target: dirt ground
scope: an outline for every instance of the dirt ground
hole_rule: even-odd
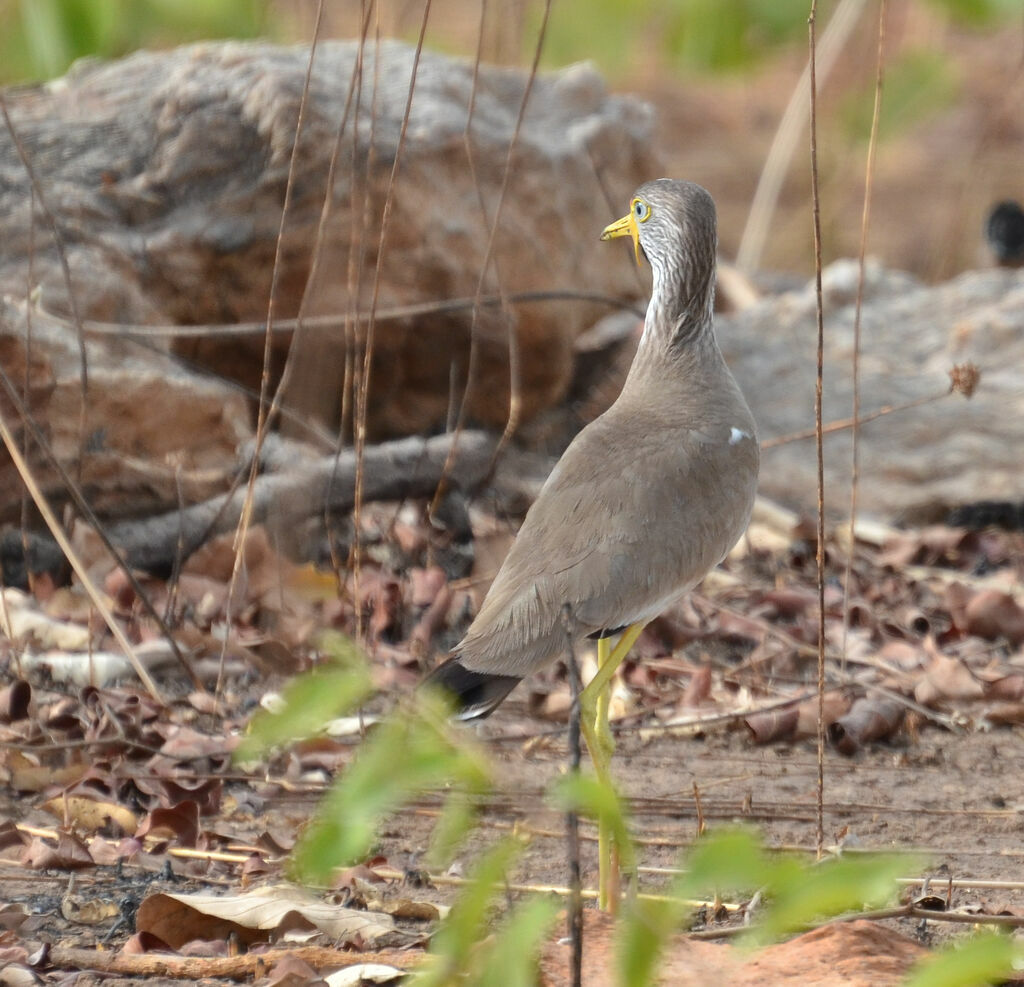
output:
[[[826,756],[825,841],[829,848],[840,838],[847,851],[876,850],[908,852],[907,879],[931,878],[930,892],[948,898],[952,910],[977,908],[985,914],[1024,913],[1024,891],[949,886],[948,881],[1024,881],[1024,786],[1018,766],[1024,762],[1024,731],[1020,728],[953,734],[931,726],[889,743],[873,745],[849,759],[830,750]],[[657,890],[668,878],[642,869],[674,867],[698,830],[693,788],[698,787],[707,826],[740,821],[755,825],[769,846],[794,850],[809,859],[815,845],[815,788],[817,768],[813,740],[753,747],[744,728],[729,727],[691,738],[663,736],[642,740],[636,728],[621,731],[614,773],[632,808],[643,891]],[[509,882],[535,886],[567,884],[567,862],[563,814],[552,808],[545,792],[567,763],[564,734],[535,739],[552,728],[532,718],[514,700],[480,731],[493,755],[498,787],[483,813],[480,828],[465,847],[451,873],[467,870],[482,849],[514,827],[532,839]],[[72,875],[59,871],[29,873],[3,864],[4,900],[29,904],[38,937],[68,946],[93,946],[111,923],[92,928],[61,917],[61,902],[68,893],[79,898],[117,901],[165,890],[237,889],[237,882],[226,873],[189,877],[184,861],[172,862],[180,876],[172,885],[155,873],[160,857],[140,865],[127,862],[120,874],[112,867],[96,867]],[[211,824],[223,838],[249,844],[263,831],[288,839],[313,811],[317,796],[286,794],[263,785],[256,812],[227,812]],[[419,870],[436,814],[437,800],[427,797],[385,825],[376,851],[397,869]],[[893,918],[886,923],[928,947],[960,934],[961,926]],[[397,882],[384,894],[452,905],[459,888],[443,885],[410,889]],[[8,790],[0,803],[0,815],[30,825],[53,826],[52,816],[13,800]],[[583,823],[583,878],[586,888],[596,883],[596,845],[593,828]],[[226,782],[225,804],[253,805],[251,781]],[[131,933],[130,924],[112,938],[114,948]],[[921,883],[903,889],[908,898],[922,894]]]

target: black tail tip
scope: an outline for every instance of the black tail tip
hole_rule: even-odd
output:
[[[421,684],[421,688],[431,688],[443,691],[453,700],[456,718],[462,720],[474,719],[487,717],[494,711],[521,680],[519,676],[509,676],[476,672],[464,667],[457,656],[449,659],[429,674]]]

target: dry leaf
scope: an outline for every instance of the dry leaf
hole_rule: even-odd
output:
[[[32,691],[28,682],[22,679],[16,679],[0,690],[0,723],[9,724],[26,718],[28,714]]]
[[[373,963],[367,963],[350,966],[335,972],[325,978],[328,987],[364,987],[364,985],[381,985],[398,984],[408,976],[407,972],[391,966]]]
[[[60,832],[58,836],[58,843],[56,847],[38,837],[34,837],[30,843],[23,849],[20,860],[22,866],[31,869],[49,869],[72,870],[95,867],[94,862],[85,845],[76,837],[71,834]]]
[[[61,915],[68,921],[86,925],[96,925],[107,922],[120,914],[120,909],[114,901],[95,897],[87,898],[77,895],[65,895],[61,900],[60,907]]]
[[[887,739],[893,735],[902,723],[905,708],[895,701],[884,698],[867,697],[857,700],[848,712],[828,728],[829,739],[841,754],[852,755],[863,745],[873,740]]]
[[[80,794],[55,796],[44,803],[41,807],[60,821],[63,826],[70,827],[92,833],[113,825],[121,834],[134,835],[138,825],[137,817],[127,807],[115,802],[94,798]]]
[[[1024,608],[1020,607],[1012,595],[998,590],[984,589],[975,594],[967,603],[964,616],[966,632],[989,640],[1007,639],[1016,646],[1024,642]]]
[[[192,848],[196,846],[200,828],[200,814],[198,805],[194,800],[188,799],[170,808],[159,807],[153,810],[144,818],[134,834],[140,839],[148,836],[152,839],[174,839],[180,846]]]
[[[796,737],[808,737],[816,735],[819,710],[819,701],[815,698],[801,703],[797,706],[798,718],[796,730]],[[827,692],[823,698],[823,716],[826,729],[846,714],[850,709],[852,704],[851,700],[845,693],[837,692]]]
[[[149,896],[140,905],[137,917],[137,930],[154,933],[174,948],[180,948],[184,943],[197,938],[222,939],[234,932],[245,945],[267,940],[291,928],[316,929],[336,940],[361,943],[371,947],[394,929],[394,922],[390,916],[368,913],[325,903],[298,888],[287,885],[260,888],[250,893],[223,896],[206,893],[192,895],[162,893]]]
[[[984,694],[984,685],[973,676],[963,661],[957,658],[943,655],[932,645],[928,646],[932,656],[923,679],[915,686],[914,697],[917,702],[923,705],[934,705],[938,700],[953,699],[978,699]]]
[[[753,742],[759,744],[769,743],[781,739],[789,739],[795,735],[799,716],[796,706],[753,714],[744,718],[743,722],[749,731]]]
[[[712,679],[711,665],[700,665],[692,675],[679,702],[679,708],[696,708],[709,700],[711,695]]]

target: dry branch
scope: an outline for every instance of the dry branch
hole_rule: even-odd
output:
[[[242,514],[247,491],[243,488],[186,508],[150,518],[117,523],[108,529],[111,540],[120,547],[129,566],[153,572],[168,571],[180,551],[187,557],[211,537],[234,530]],[[252,494],[252,520],[257,523],[271,517],[291,524],[324,511],[345,512],[353,507],[356,481],[356,456],[354,450],[345,450],[338,456],[325,456],[288,474],[267,474],[258,476]],[[409,438],[366,448],[363,465],[363,499],[374,500],[430,496],[441,481],[453,440],[448,434],[427,439]],[[495,440],[483,432],[466,432],[459,438],[451,470],[445,481],[461,489],[471,489],[483,481],[489,472]]]
[[[188,980],[217,977],[249,982],[255,977],[264,975],[286,956],[301,960],[318,971],[335,970],[369,962],[391,965],[404,970],[412,969],[421,962],[424,954],[402,950],[362,953],[317,946],[301,946],[269,949],[264,952],[228,957],[196,957],[161,954],[127,954],[60,946],[52,946],[49,953],[50,966],[63,969],[91,970],[135,976],[166,977]]]

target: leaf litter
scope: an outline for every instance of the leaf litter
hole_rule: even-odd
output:
[[[74,584],[33,593],[3,589],[5,681],[0,693],[0,780],[4,791],[0,859],[11,882],[6,904],[49,918],[11,931],[27,951],[45,940],[90,944],[100,941],[131,901],[132,920],[118,927],[115,943],[134,933],[130,952],[182,948],[189,940],[273,942],[297,935],[365,950],[424,942],[423,929],[451,904],[458,877],[416,889],[408,883],[437,812],[430,796],[381,832],[382,857],[338,876],[334,901],[318,902],[295,889],[274,891],[271,905],[254,907],[265,885],[286,876],[285,856],[328,780],[350,762],[361,735],[466,629],[513,531],[477,506],[469,514],[483,538],[477,558],[427,520],[425,503],[367,505],[361,522],[365,543],[360,573],[292,563],[274,551],[268,532],[258,526],[248,533],[246,577],[231,591],[230,539],[217,539],[190,560],[177,583],[148,577],[145,589],[168,619],[195,679],[184,673],[125,583],[113,574],[105,582],[125,631],[171,698],[163,707],[139,686]],[[912,772],[932,757],[955,761],[958,743],[1003,732],[1018,744],[1024,719],[1024,609],[1018,603],[1024,541],[1019,533],[934,527],[908,532],[872,524],[861,538],[837,528],[826,545],[828,686],[824,707],[834,773],[847,811],[833,813],[836,846],[876,845],[885,828],[899,829],[903,844],[944,849],[934,811],[964,812],[979,799],[1009,825],[1024,809],[1024,795],[979,775],[971,799],[932,799],[897,828],[886,810],[899,786],[890,764]],[[665,863],[696,833],[687,819],[745,816],[768,826],[777,845],[808,845],[813,792],[807,765],[816,724],[816,606],[813,529],[777,508],[763,509],[721,571],[645,630],[615,687],[613,711],[638,842]],[[564,883],[559,819],[545,802],[540,776],[553,777],[561,763],[569,698],[565,669],[558,663],[528,680],[482,732],[505,766],[502,786],[485,807],[484,837],[513,826],[535,839],[519,868],[530,883]],[[283,747],[269,765],[237,766],[231,759],[251,715],[295,674],[320,666],[319,632],[328,627],[352,635],[359,626],[365,633],[376,695],[363,715],[344,717],[323,735]],[[749,781],[764,763],[762,751],[800,780],[789,796]],[[62,879],[73,873],[92,887],[89,909],[62,894]],[[672,786],[670,762],[686,761],[685,777]],[[876,764],[869,778],[849,772],[860,760]],[[1023,915],[1022,899],[1009,894],[1008,911]],[[45,890],[27,880],[30,872],[49,878]],[[1020,856],[999,862],[1019,874]],[[850,586],[841,588],[850,551]],[[970,907],[993,907],[975,894]],[[642,780],[643,762],[658,763]]]

